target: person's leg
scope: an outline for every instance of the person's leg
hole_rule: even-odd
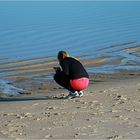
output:
[[[56,82],[57,83],[61,86],[72,92],[76,92],[75,91],[71,86],[70,84],[70,80],[62,71],[60,72],[59,72],[54,75],[54,79]]]

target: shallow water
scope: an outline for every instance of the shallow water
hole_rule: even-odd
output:
[[[28,92],[20,88],[18,88],[13,85],[11,85],[13,84],[9,82],[11,81],[7,81],[4,79],[0,79],[0,98],[2,94],[3,97],[3,95],[10,96],[18,95],[23,94],[28,94]]]
[[[73,56],[77,57],[84,62],[85,60],[89,63],[83,63],[89,72],[108,73],[117,72],[123,70],[140,70],[140,7],[140,2],[136,1],[124,2],[126,1],[110,2],[102,1],[98,2],[94,1],[84,2],[77,2],[71,1],[67,2],[63,1],[56,2],[38,1],[31,2],[27,1],[23,2],[14,1],[8,2],[0,2],[0,17],[1,21],[0,32],[0,77],[5,78],[5,77],[12,78],[23,77],[27,76],[50,75],[53,71],[52,66],[57,64],[56,57],[58,50],[66,50]],[[95,61],[99,59],[101,61]]]

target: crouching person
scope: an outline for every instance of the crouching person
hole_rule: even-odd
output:
[[[61,67],[54,67],[54,68],[56,72],[54,76],[54,80],[60,85],[69,91],[69,94],[64,98],[69,99],[71,99],[77,97],[82,97],[83,95],[83,90],[84,90],[88,87],[89,83],[89,76],[82,64],[76,58],[70,57],[68,53],[64,51],[59,51],[58,54],[58,60]]]

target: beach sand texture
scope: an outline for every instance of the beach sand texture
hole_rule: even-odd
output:
[[[26,85],[26,89],[30,90],[33,93],[30,95],[26,95],[13,97],[1,98],[0,101],[0,138],[33,139],[140,139],[140,80],[138,73],[134,79],[134,75],[130,75],[129,78],[118,78],[118,76],[110,78],[106,78],[105,76],[91,76],[89,88],[85,92],[84,97],[68,100],[61,98],[69,93],[66,90],[58,86],[52,82],[44,84],[41,83],[39,84],[35,82],[27,80],[21,80],[15,81],[21,86]],[[28,88],[29,83],[32,83],[32,88],[30,85]]]

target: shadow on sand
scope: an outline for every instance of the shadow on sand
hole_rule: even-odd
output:
[[[12,97],[0,98],[0,102],[13,102],[24,101],[28,101],[41,100],[55,100],[64,99],[64,97],[51,97],[47,96],[44,96],[40,97],[21,97],[23,98],[16,97]]]

